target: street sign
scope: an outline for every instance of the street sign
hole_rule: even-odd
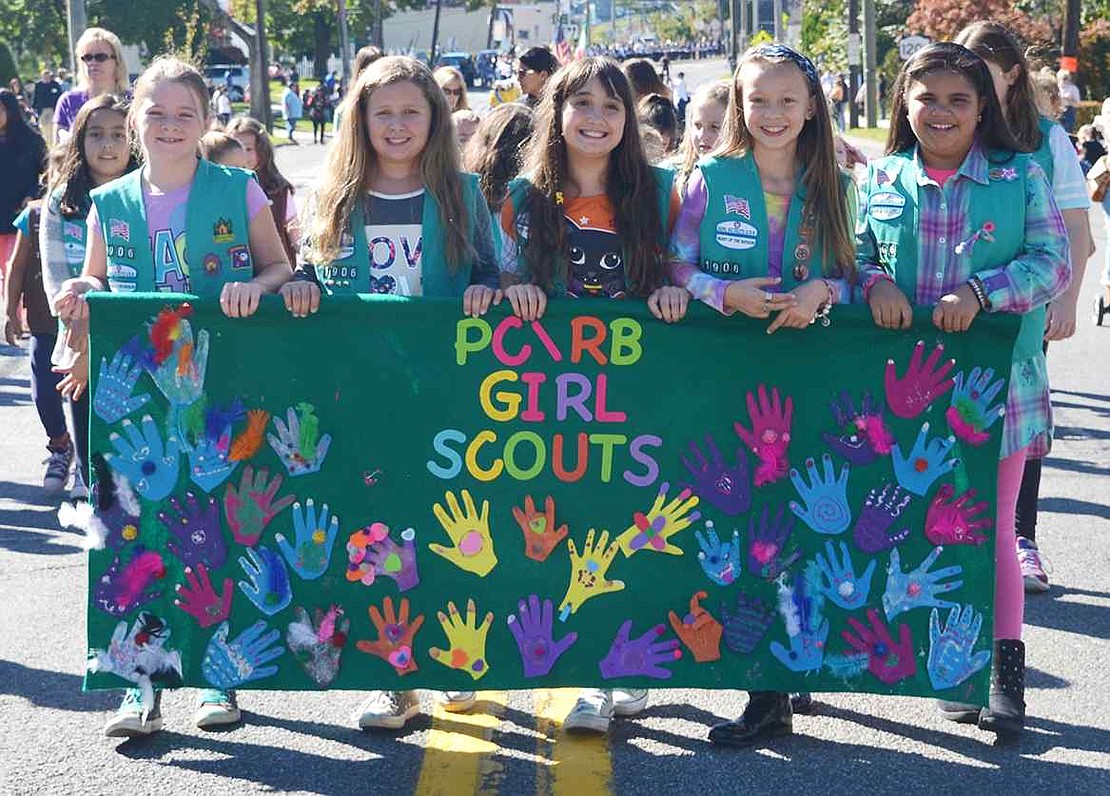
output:
[[[862,41],[860,33],[849,33],[847,44],[847,60],[849,65],[854,66],[860,66],[862,63]]]
[[[927,37],[918,35],[910,35],[902,38],[898,40],[899,57],[903,60],[908,60],[918,50],[931,43],[931,39]]]

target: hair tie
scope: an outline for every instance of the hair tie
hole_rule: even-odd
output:
[[[555,203],[559,206],[564,206],[564,196],[562,191],[556,191],[554,195]]]
[[[804,74],[812,89],[816,90],[820,83],[816,67],[812,61],[806,56],[785,45],[778,43],[759,45],[751,51],[752,55],[767,58],[778,58],[787,59],[795,63]]]

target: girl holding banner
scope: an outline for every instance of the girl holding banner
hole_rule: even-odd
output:
[[[957,44],[943,43],[922,48],[906,63],[896,81],[886,158],[871,162],[861,193],[861,226],[857,233],[857,259],[863,292],[878,326],[891,329],[909,328],[914,306],[934,306],[933,323],[944,332],[966,332],[980,312],[1010,312],[1024,315],[1015,348],[1004,421],[997,490],[995,614],[992,684],[988,707],[941,701],[941,714],[957,722],[974,723],[1006,740],[1022,733],[1024,717],[1023,581],[1015,550],[1015,509],[1024,463],[1029,453],[1047,451],[1051,438],[1050,403],[1042,343],[1045,327],[1044,305],[1064,292],[1070,276],[1067,230],[1042,169],[1012,135],[998,100],[987,65],[974,53]],[[954,434],[975,444],[961,423],[950,418]],[[969,398],[980,399],[985,387],[969,384]]]

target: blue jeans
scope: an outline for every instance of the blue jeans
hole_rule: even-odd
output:
[[[67,431],[62,398],[56,389],[62,375],[52,372],[51,356],[56,342],[56,334],[33,334],[31,338],[31,386],[32,398],[44,429],[49,438],[54,439],[64,436]]]
[[[288,134],[289,140],[294,140],[294,132],[298,118],[287,118],[286,123]]]

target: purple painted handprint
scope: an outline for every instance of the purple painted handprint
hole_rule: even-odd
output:
[[[887,550],[899,544],[909,536],[910,528],[906,527],[891,534],[891,527],[909,505],[913,497],[896,485],[888,483],[881,490],[874,488],[870,491],[860,511],[853,532],[853,539],[858,549],[865,554],[873,554]]]
[[[139,537],[141,507],[139,501],[126,477],[111,470],[102,454],[94,453],[91,457],[93,468],[96,474],[96,482],[93,488],[92,501],[96,511],[87,524],[90,549],[102,549],[106,547],[118,551]]]
[[[518,603],[518,615],[509,614],[507,623],[520,651],[525,678],[540,677],[548,674],[561,655],[575,643],[578,637],[576,632],[571,632],[557,642],[553,638],[553,603],[551,599],[545,599],[541,605],[538,595],[533,594],[528,598],[527,605],[523,599]]]
[[[837,454],[850,464],[860,466],[869,464],[879,457],[890,453],[894,439],[886,424],[885,407],[882,401],[873,399],[870,391],[865,391],[858,410],[849,392],[842,392],[839,401],[833,401],[829,405],[838,429],[836,433],[826,433],[822,435],[833,453]]]
[[[899,379],[893,358],[887,361],[884,379],[887,401],[894,414],[901,418],[912,419],[923,413],[933,401],[946,393],[954,385],[954,378],[945,378],[955,365],[955,359],[949,359],[937,370],[937,365],[944,351],[943,345],[938,344],[923,365],[922,360],[925,345],[924,341],[917,341],[905,376]]]
[[[141,546],[136,546],[133,555],[126,560],[121,556],[116,557],[103,575],[99,578],[93,591],[93,603],[96,607],[114,617],[122,617],[138,607],[161,597],[162,591],[157,588],[157,581],[165,578],[166,570],[161,554],[153,551],[147,551]]]
[[[749,517],[749,531],[748,568],[750,573],[769,581],[774,580],[800,557],[801,553],[797,549],[786,550],[786,544],[793,530],[794,520],[793,515],[785,515],[784,506],[780,506],[774,519],[770,520],[769,507],[765,504],[757,530],[754,517]]]
[[[657,679],[669,679],[672,675],[671,671],[662,667],[663,664],[681,659],[682,655],[680,642],[676,639],[665,641],[655,641],[667,630],[663,624],[654,626],[638,638],[630,641],[629,637],[632,626],[632,620],[628,619],[621,625],[608,653],[599,663],[599,668],[604,679],[610,679],[629,676],[641,676]]]
[[[749,510],[751,503],[751,491],[748,460],[742,447],[736,453],[737,464],[732,468],[725,462],[711,435],[706,433],[706,445],[709,455],[708,460],[694,441],[690,442],[689,446],[692,456],[689,460],[684,456],[680,457],[685,467],[691,474],[693,481],[690,487],[693,492],[726,515],[735,516]]]
[[[167,543],[167,548],[189,568],[204,564],[211,569],[218,569],[226,562],[227,554],[226,542],[222,536],[219,505],[214,497],[208,497],[206,502],[199,501],[194,493],[186,492],[184,505],[175,497],[170,498],[171,512],[161,511],[156,515],[172,537]]]

